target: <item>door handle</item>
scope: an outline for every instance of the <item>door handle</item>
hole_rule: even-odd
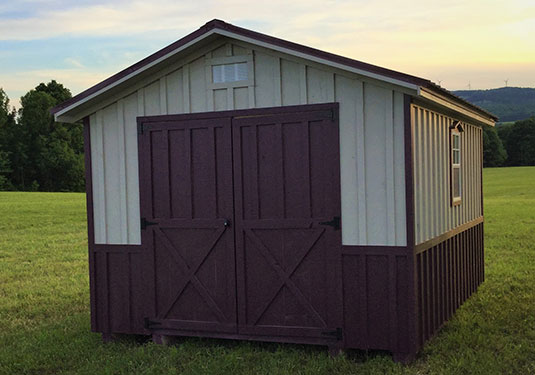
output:
[[[231,223],[232,222],[228,219],[225,219],[223,223],[223,226],[226,227],[230,227]]]

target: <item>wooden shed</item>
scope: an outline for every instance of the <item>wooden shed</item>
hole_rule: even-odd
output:
[[[91,307],[91,328],[107,339],[118,333],[152,335],[156,342],[166,336],[193,336],[327,345],[333,351],[345,348],[389,350],[397,361],[411,358],[483,281],[482,126],[494,125],[495,116],[457,97],[428,80],[346,58],[214,20],[181,39],[85,91],[52,110],[58,122],[84,121],[85,139]]]

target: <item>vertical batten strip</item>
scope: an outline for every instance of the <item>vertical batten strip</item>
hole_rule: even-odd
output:
[[[160,114],[165,116],[168,112],[167,107],[167,89],[166,76],[164,76],[159,79],[159,86],[160,96],[159,94],[160,100]]]
[[[393,99],[394,92],[390,91],[389,95],[386,95],[385,112],[386,113],[385,118],[386,122],[385,125],[385,165],[386,197],[386,245],[395,245],[396,240],[395,221],[394,180],[394,117]]]
[[[434,135],[435,136],[433,127],[434,123],[434,117],[435,113],[431,111],[428,111],[427,120],[427,130],[428,132],[426,141],[427,147],[427,168],[426,172],[427,186],[426,205],[427,211],[427,239],[430,239],[434,237],[434,229],[435,215],[433,211],[435,202],[434,199],[434,192],[435,188],[434,183],[434,177],[435,173],[434,168],[434,155],[435,151],[433,148]],[[430,261],[433,262],[433,257]]]
[[[438,146],[439,141],[438,132],[439,128],[438,119],[438,114],[434,113],[433,116],[433,221],[434,225],[433,230],[433,237],[440,235],[439,223],[440,217],[440,189],[439,170],[438,168],[439,164],[439,156],[440,150]]]
[[[183,104],[184,113],[190,113],[191,111],[190,98],[190,81],[189,64],[185,64],[182,69],[183,77],[183,94],[184,106]]]
[[[248,54],[251,55],[251,59],[247,62],[248,66],[248,71],[251,84],[249,85],[248,86],[248,102],[249,108],[255,108],[256,106],[256,99],[255,101],[256,94],[255,89],[256,91],[256,86],[255,81],[256,83],[255,74],[255,52],[252,50],[248,50]]]
[[[405,168],[406,164],[405,145],[406,140],[404,126],[405,117],[404,108],[404,97],[400,92],[394,91],[394,127],[393,131],[394,137],[394,151],[393,155],[394,161],[394,181],[395,221],[396,241],[395,245],[403,246],[408,244],[407,234],[408,220],[406,216],[407,199],[406,194],[406,184],[405,180],[406,176]],[[411,186],[413,182],[411,175]],[[410,111],[410,104],[407,110]]]
[[[95,218],[95,231],[98,236],[95,240],[96,243],[107,243],[106,202],[106,197],[105,188],[106,184],[105,177],[105,160],[104,139],[103,124],[102,109],[96,112],[95,131],[95,163],[91,165],[95,166],[93,190],[97,192],[98,199],[95,203],[96,210],[98,213]]]
[[[425,120],[425,111],[422,109],[420,109],[419,118],[420,127],[419,136],[420,151],[419,164],[419,169],[420,191],[421,192],[420,197],[420,241],[422,242],[426,240],[426,219],[425,202],[426,198],[425,193],[426,193],[425,176],[426,178],[425,169],[425,145],[425,137],[426,133],[425,128],[426,125]]]
[[[205,56],[205,80],[207,84],[206,96],[207,104],[207,111],[215,111],[214,96],[214,90],[210,86],[213,80],[212,75],[212,65],[211,63],[212,53],[210,50]]]
[[[118,147],[119,169],[119,195],[120,217],[120,226],[121,230],[120,237],[122,243],[128,243],[128,224],[127,201],[126,165],[126,154],[124,120],[124,100],[122,99],[117,102],[117,106],[116,110],[117,114],[118,140],[117,149]]]
[[[365,84],[361,81],[357,81],[356,90],[355,116],[356,118],[356,153],[357,158],[356,163],[358,188],[357,192],[358,222],[358,229],[359,243],[366,245],[368,243],[367,236],[367,219],[366,214],[367,210],[366,193],[366,182],[365,167],[366,163],[365,156],[365,146],[364,101]]]
[[[281,61],[280,57],[276,57],[275,59],[274,70],[274,78],[273,76],[274,84],[274,105],[277,106],[282,106],[282,95],[281,74]]]
[[[438,190],[438,198],[436,204],[438,219],[437,222],[438,235],[444,233],[444,227],[443,223],[444,219],[444,197],[443,193],[444,187],[443,181],[442,164],[443,155],[442,144],[442,115],[437,115],[436,123],[437,141],[436,145],[437,159],[436,171],[438,182],[438,186],[436,187]]]
[[[307,67],[304,63],[299,65],[300,71],[300,103],[303,104],[307,104],[308,97],[307,90]]]

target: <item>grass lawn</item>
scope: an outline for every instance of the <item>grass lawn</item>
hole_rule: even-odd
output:
[[[168,347],[129,341],[107,344],[102,343],[99,335],[90,332],[85,207],[85,195],[69,193],[22,193],[0,192],[0,374],[209,374],[339,374],[343,373],[376,374],[535,374],[535,167],[488,169],[484,171],[485,209],[486,280],[475,295],[471,297],[433,340],[428,343],[413,363],[408,366],[393,363],[390,356],[384,353],[361,353],[329,358],[325,349],[311,346],[266,344],[215,340],[185,339],[181,345]]]

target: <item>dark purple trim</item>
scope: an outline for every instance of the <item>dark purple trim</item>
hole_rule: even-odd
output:
[[[93,244],[92,249],[93,252],[116,253],[142,253],[142,245],[120,244]]]
[[[407,94],[404,94],[404,136],[405,170],[406,209],[406,235],[407,247],[411,249],[414,247],[415,239],[415,232],[414,228],[415,224],[414,191],[414,176],[413,172],[414,164],[414,156],[413,133],[411,106],[411,96]]]
[[[114,75],[57,106],[51,109],[51,113],[54,114],[109,85],[136,71],[178,48],[214,29],[224,30],[249,38],[320,58],[330,61],[413,84],[424,87],[469,107],[484,116],[497,120],[496,116],[447,91],[429,80],[373,65],[316,49],[267,35],[233,25],[217,19],[210,21],[197,30]]]
[[[413,137],[414,131],[412,119],[412,99],[410,95],[404,93],[404,137],[405,159],[405,179],[406,201],[406,233],[407,249],[410,254],[407,269],[407,282],[408,288],[407,292],[408,304],[408,348],[404,351],[407,353],[414,353],[417,351],[419,334],[417,320],[418,308],[417,304],[416,265],[413,253],[415,244],[415,217],[414,174],[414,150]],[[408,359],[409,355],[400,355]]]
[[[436,237],[419,244],[415,246],[414,251],[415,254],[418,254],[445,241],[450,238],[455,236],[460,233],[465,231],[479,224],[484,222],[484,217],[482,216],[469,222],[463,224],[451,230]]]
[[[163,115],[141,116],[137,117],[137,123],[163,122],[192,120],[218,118],[223,117],[233,117],[263,115],[293,113],[306,112],[324,110],[329,111],[333,108],[338,113],[339,104],[337,101],[332,103],[308,104],[302,105],[266,107],[264,108],[255,108],[235,110],[228,110],[207,112],[178,114],[172,115]]]
[[[94,244],[94,227],[93,204],[92,181],[91,147],[90,132],[90,120],[88,116],[83,119],[84,135],[84,148],[85,170],[86,203],[87,224],[88,244],[89,269],[90,281],[90,293],[91,327],[92,331],[97,331],[96,310],[96,296],[95,273],[95,263],[93,250]]]
[[[404,246],[378,246],[370,245],[372,246],[364,245],[342,245],[342,255],[360,255],[364,253],[372,253],[378,255],[384,255],[405,256],[413,253],[410,251],[408,251],[408,247]]]

